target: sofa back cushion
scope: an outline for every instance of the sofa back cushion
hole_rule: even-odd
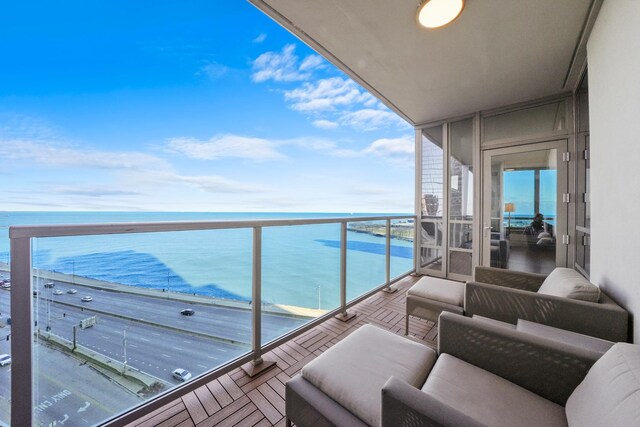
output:
[[[544,281],[538,291],[538,293],[567,298],[587,301],[592,302],[598,302],[600,298],[600,288],[590,282],[576,271],[569,268],[555,268]]]
[[[617,343],[595,363],[583,381],[570,396],[566,405],[566,413],[569,426],[640,426],[640,345]]]

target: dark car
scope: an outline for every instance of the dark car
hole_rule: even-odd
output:
[[[191,316],[195,314],[195,310],[191,309],[185,309],[181,311],[181,314],[187,316]]]

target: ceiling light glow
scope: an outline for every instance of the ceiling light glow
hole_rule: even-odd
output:
[[[419,6],[417,13],[417,20],[419,24],[427,28],[439,28],[453,21],[461,12],[464,6],[464,0],[427,0]]]

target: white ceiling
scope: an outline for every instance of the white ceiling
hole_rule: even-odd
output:
[[[453,23],[441,29],[429,30],[418,27],[415,18],[418,0],[249,0],[293,32],[374,93],[393,109],[415,125],[565,92],[565,81],[593,0],[466,0],[464,10]]]

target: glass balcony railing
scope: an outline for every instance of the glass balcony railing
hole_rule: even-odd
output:
[[[0,376],[5,401],[0,401],[0,422],[16,425],[36,425],[126,423],[239,366],[252,374],[270,365],[261,355],[331,316],[350,317],[347,308],[414,271],[415,216],[392,216],[384,217],[226,221],[23,226],[9,228],[11,288],[0,290],[0,309],[3,314],[11,310],[11,320],[3,323],[8,340],[0,345],[0,351],[12,355],[11,376]],[[8,275],[8,263],[0,264],[0,274]]]

